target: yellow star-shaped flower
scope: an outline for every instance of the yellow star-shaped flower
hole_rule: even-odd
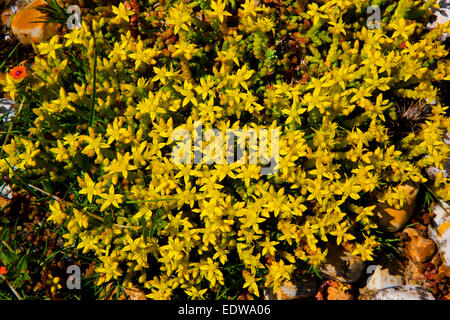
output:
[[[112,10],[115,15],[116,13],[116,17],[113,19],[112,20],[113,23],[120,23],[122,19],[126,21],[127,22],[129,22],[129,16],[135,15],[134,14],[134,12],[126,9],[123,3],[120,3],[119,6],[120,7],[112,6]]]

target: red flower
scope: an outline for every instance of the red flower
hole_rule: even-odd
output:
[[[15,66],[9,73],[9,75],[13,77],[14,80],[18,80],[26,77],[26,67],[24,66]]]
[[[0,268],[0,274],[4,275],[5,274],[7,273],[7,270],[5,266],[1,267]]]

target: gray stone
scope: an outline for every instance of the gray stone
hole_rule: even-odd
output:
[[[10,99],[0,98],[0,119],[4,121],[5,122],[9,122],[14,116],[16,111],[15,110],[13,107],[15,103],[14,102],[14,101]]]
[[[450,206],[444,201],[440,200],[439,204],[435,204],[432,211],[435,216],[433,219],[433,226],[430,225],[428,230],[429,236],[437,245],[439,251],[442,259],[442,263],[447,267],[450,267]]]
[[[392,275],[387,268],[383,270],[381,266],[377,265],[378,266],[370,266],[367,271],[367,273],[372,273],[372,275],[368,278],[366,286],[368,290],[375,291],[391,287],[394,287],[404,285],[404,280],[402,276],[398,275]],[[371,267],[376,269],[373,271]]]
[[[375,300],[435,300],[434,295],[426,289],[420,286],[410,285],[406,285],[404,286],[399,286],[381,289],[376,292],[373,298]]]
[[[11,188],[6,184],[2,184],[4,185],[0,185],[0,196],[7,199],[12,199],[13,194]]]

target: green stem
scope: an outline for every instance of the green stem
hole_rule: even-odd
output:
[[[6,62],[12,55],[18,47],[20,45],[20,41],[13,49],[5,59],[0,66],[0,70],[2,69]]]

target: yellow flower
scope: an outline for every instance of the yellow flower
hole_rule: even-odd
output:
[[[82,136],[83,140],[89,144],[83,149],[82,153],[88,155],[89,157],[93,157],[95,153],[98,157],[102,158],[102,156],[100,152],[101,149],[109,148],[111,146],[107,143],[102,142],[102,137],[100,133],[96,138],[96,135],[93,129],[89,127],[88,132],[89,130],[89,136]]]
[[[77,176],[79,184],[82,189],[78,192],[81,194],[86,194],[90,203],[92,203],[93,197],[93,196],[100,195],[101,190],[99,184],[95,184],[92,180],[87,172],[86,172],[84,176],[84,180]]]
[[[174,6],[169,9],[169,16],[166,20],[169,24],[174,25],[174,33],[175,35],[179,33],[180,29],[182,29],[186,31],[189,31],[189,27],[191,24],[191,18],[190,14],[192,9],[183,2],[179,2],[178,4]]]
[[[127,22],[129,22],[129,16],[135,15],[134,14],[134,12],[132,11],[127,10],[122,2],[119,5],[119,7],[113,6],[112,7],[112,12],[117,15],[116,16],[115,18],[110,21],[114,23],[120,23],[122,19],[123,20]]]
[[[247,67],[246,63],[243,67],[237,70],[236,74],[229,76],[229,78],[232,82],[232,87],[237,89],[238,85],[240,85],[246,90],[248,91],[247,81],[251,78],[255,71],[253,70],[248,70]]]
[[[387,84],[391,79],[390,77],[384,78],[380,78],[378,77],[378,73],[375,66],[375,68],[372,68],[371,76],[364,78],[364,82],[365,81],[370,84],[372,90],[373,89],[379,89],[383,91],[389,90],[390,88]]]
[[[112,205],[117,208],[120,208],[118,203],[122,203],[122,201],[123,195],[119,194],[115,194],[114,187],[111,183],[111,185],[108,194],[102,193],[100,195],[101,198],[105,199],[100,209],[100,211],[104,211],[105,210],[111,205]]]
[[[176,72],[170,71],[168,71],[165,65],[164,66],[160,68],[156,67],[153,67],[153,72],[154,70],[155,75],[152,79],[152,82],[159,81],[164,85],[168,84],[167,83],[167,80],[171,78],[176,75]]]
[[[246,270],[242,270],[242,275],[245,281],[243,288],[244,288],[248,287],[249,293],[252,293],[259,297],[260,295],[258,286],[257,281],[261,278],[255,279],[255,277]]]
[[[299,125],[301,125],[301,122],[300,115],[304,113],[308,109],[299,107],[298,103],[293,102],[291,106],[291,109],[287,109],[287,108],[282,110],[282,113],[287,114],[288,116],[285,123],[288,124],[294,121]]]
[[[397,55],[395,51],[391,51],[388,55],[384,57],[380,57],[375,63],[376,65],[380,67],[379,73],[385,72],[386,71],[389,77],[390,76],[391,76],[392,69],[397,66],[401,58],[399,55]]]
[[[68,47],[74,44],[82,44],[83,42],[81,38],[82,33],[81,29],[75,28],[72,31],[64,35],[64,38],[67,39],[65,45],[65,47]]]
[[[77,246],[77,249],[83,249],[82,252],[84,254],[90,251],[90,250],[94,250],[96,253],[99,252],[98,241],[99,243],[99,238],[93,235],[80,235],[80,240],[81,240]]]
[[[195,44],[186,42],[187,41],[180,41],[174,46],[177,49],[172,53],[172,57],[184,56],[187,60],[191,60],[193,55],[195,55],[198,51],[199,50],[195,48]]]
[[[9,96],[10,94],[12,100],[15,100],[17,91],[16,82],[13,78],[8,72],[6,75],[6,84],[2,89],[5,93],[9,93]],[[3,82],[2,84],[0,79],[0,84],[3,85]]]
[[[82,227],[86,229],[88,226],[89,220],[89,216],[82,211],[80,211],[74,208],[73,211],[75,220],[80,227]]]
[[[236,47],[234,46],[230,46],[227,50],[223,51],[219,51],[217,52],[219,60],[223,62],[232,61],[238,66],[240,65],[240,63],[238,57],[238,52]]]
[[[118,261],[116,261],[116,258],[112,256],[104,256],[99,258],[103,264],[95,270],[98,272],[104,274],[103,276],[99,277],[99,279],[97,283],[97,285],[101,285],[103,283],[107,282],[113,278],[115,279],[120,276],[122,275],[122,271],[120,270]]]
[[[214,287],[217,281],[220,284],[224,285],[224,281],[222,273],[218,267],[218,263],[213,261],[212,259],[208,257],[206,263],[205,262],[200,266],[200,270],[203,271],[204,275],[205,278],[210,281],[210,287]]]
[[[329,16],[322,12],[321,11],[321,10],[316,3],[312,3],[307,5],[309,10],[306,12],[309,16],[309,17],[313,19],[313,25],[316,26],[317,26],[321,18],[322,19],[327,19],[328,17]]]
[[[57,147],[55,148],[51,148],[50,151],[51,152],[55,154],[56,154],[56,161],[61,162],[62,162],[68,159],[69,158],[69,154],[68,154],[66,149],[65,149],[61,140],[58,140],[57,143]]]
[[[218,18],[220,22],[223,22],[225,16],[232,16],[232,14],[226,11],[225,10],[226,4],[221,1],[223,0],[213,1],[215,0],[211,1],[211,9],[214,9],[212,10],[207,10],[206,12],[209,16]]]
[[[326,257],[328,250],[329,249],[325,249],[322,253],[322,249],[318,248],[309,256],[308,262],[314,266],[318,266],[324,262],[326,261]]]
[[[193,91],[194,87],[192,83],[189,81],[185,80],[183,86],[184,87],[181,87],[174,85],[174,88],[184,96],[183,103],[182,101],[182,106],[186,106],[190,101],[193,105],[198,106],[198,102],[196,98],[195,92]]]
[[[339,224],[338,222],[335,226],[335,230],[330,232],[331,235],[336,236],[336,243],[339,247],[343,240],[346,241],[354,240],[356,238],[352,235],[347,233],[347,231],[350,227],[350,225],[347,220]]]
[[[59,37],[55,35],[47,42],[43,42],[37,45],[39,51],[42,55],[46,54],[50,57],[56,60],[56,50],[57,50],[63,47],[64,46],[58,43]]]
[[[55,203],[49,205],[49,208],[51,213],[49,217],[48,218],[49,221],[53,221],[56,223],[61,225],[65,220],[68,217],[61,208],[60,203],[56,201]]]
[[[56,109],[58,113],[62,112],[66,109],[68,109],[72,111],[76,111],[74,107],[70,105],[71,99],[72,98],[68,97],[66,92],[64,88],[62,86],[59,91],[59,95],[58,99],[52,100],[51,103]]]
[[[342,33],[342,34],[346,35],[346,31],[345,30],[346,26],[344,22],[343,24],[342,17],[340,17],[339,21],[333,21],[327,22],[333,26],[328,29],[335,35]]]
[[[211,97],[207,103],[200,103],[198,107],[200,112],[199,113],[200,116],[207,121],[209,121],[212,125],[216,120],[217,118],[221,118],[222,116],[222,108],[218,106],[214,106],[214,99]]]
[[[264,242],[259,242],[259,245],[263,248],[262,251],[262,256],[264,256],[267,254],[271,256],[274,256],[276,252],[276,248],[274,247],[280,242],[276,241],[270,241],[270,239],[267,235]]]
[[[393,23],[392,28],[396,30],[395,31],[392,36],[392,38],[396,38],[396,37],[400,36],[404,39],[408,39],[409,35],[410,35],[414,32],[415,26],[417,24],[413,23],[408,25],[405,19],[404,18],[400,18],[396,23]]]
[[[360,197],[359,192],[361,191],[362,187],[356,183],[354,178],[352,177],[347,179],[346,178],[345,182],[339,182],[338,185],[338,189],[334,192],[336,192],[336,194],[342,195],[342,200],[346,199],[349,195],[349,197],[357,201]]]
[[[113,49],[108,56],[108,58],[110,58],[112,63],[114,63],[120,60],[126,60],[127,56],[127,51],[128,43],[125,41],[118,41],[114,43],[114,47]]]
[[[141,40],[137,43],[136,47],[136,51],[134,53],[130,54],[130,58],[134,59],[135,61],[135,70],[139,70],[137,69],[143,64],[141,63],[151,64],[155,64],[156,62],[155,58],[157,54],[157,49],[156,47],[149,49],[145,49],[144,51],[144,45],[142,41]]]
[[[207,290],[206,288],[201,290],[194,286],[193,286],[186,289],[185,292],[192,300],[198,299],[203,300],[205,299],[204,294],[205,294]]]
[[[351,255],[359,255],[363,261],[373,261],[372,254],[373,256],[373,250],[368,248],[364,245],[357,243],[356,245],[356,249],[352,251]]]
[[[291,264],[289,265],[285,265],[284,261],[280,260],[279,262],[273,261],[268,267],[268,274],[266,275],[266,279],[265,286],[270,286],[276,291],[284,280],[290,280],[291,275],[294,270],[295,266]]]
[[[20,139],[20,141],[23,145],[25,147],[25,151],[19,154],[19,159],[23,161],[19,164],[16,166],[24,170],[26,166],[35,166],[37,162],[33,159],[41,152],[38,148],[40,143],[39,142],[39,141],[34,144],[30,141],[24,139]]]
[[[128,152],[123,155],[122,154],[118,152],[117,154],[117,158],[113,159],[110,164],[110,165],[104,168],[105,172],[109,175],[113,175],[117,173],[122,173],[123,176],[126,180],[128,176],[128,171],[132,171],[137,169],[137,167],[128,163],[134,157],[129,155],[131,154]],[[113,177],[113,184],[117,184],[117,177],[115,180]]]

